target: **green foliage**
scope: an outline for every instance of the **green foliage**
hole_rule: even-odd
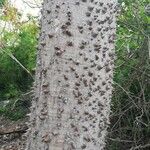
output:
[[[149,103],[150,97],[150,57],[149,53],[150,27],[150,20],[149,16],[145,12],[145,7],[148,3],[148,0],[122,0],[122,5],[120,14],[118,18],[117,40],[116,47],[116,54],[117,56],[114,82],[115,84],[115,88],[113,96],[112,105],[111,126],[109,133],[108,142],[108,149],[113,150],[129,149],[140,145],[147,145],[150,133],[150,107]]]
[[[27,92],[31,86],[32,85],[35,67],[36,53],[35,53],[37,42],[36,37],[38,32],[38,28],[36,18],[30,17],[28,21],[24,22],[21,22],[20,19],[21,16],[16,9],[11,6],[7,5],[2,9],[6,10],[4,14],[0,16],[1,20],[8,21],[10,25],[11,29],[6,28],[5,26],[2,30],[2,33],[0,39],[0,93],[0,102],[6,100],[10,100],[10,104],[5,107],[0,107],[0,112],[1,116],[2,114],[10,118],[15,120],[20,118],[24,116],[26,111],[24,111],[23,106],[21,110],[20,111],[20,107],[16,108],[12,114],[11,106],[16,99],[20,98],[21,94]]]
[[[36,41],[37,27],[33,22],[30,23],[27,23],[22,25],[19,32],[17,33],[6,31],[3,34],[3,39],[5,47],[3,49],[0,54],[1,55],[0,60],[0,66],[1,78],[0,82],[1,98],[6,99],[13,98],[13,95],[10,93],[14,93],[14,97],[16,94],[16,90],[19,92],[24,92],[31,85],[31,81],[33,80],[28,72],[21,67],[16,61],[11,58],[9,54],[13,55],[29,72],[33,72],[35,67],[35,47],[37,43]]]
[[[0,0],[0,6],[1,8],[4,4],[6,0]]]
[[[28,108],[23,105],[22,105],[18,103],[13,109],[14,101],[15,100],[11,100],[9,104],[4,107],[0,107],[0,115],[3,115],[8,118],[12,120],[17,121],[19,119],[20,119],[24,118],[28,111],[29,111]]]

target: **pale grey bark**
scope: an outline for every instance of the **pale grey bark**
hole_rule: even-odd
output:
[[[109,123],[110,105],[110,101],[112,93],[112,82],[114,62],[114,41],[116,25],[116,20],[115,16],[116,12],[116,0],[45,0],[43,6],[41,24],[41,30],[38,49],[37,69],[36,76],[35,98],[32,105],[30,130],[28,133],[28,137],[26,149],[29,150],[92,150],[102,150],[105,145],[105,137],[107,133],[107,128]]]

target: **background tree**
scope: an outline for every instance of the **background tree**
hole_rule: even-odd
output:
[[[31,121],[29,135],[27,141],[27,150],[40,149],[59,150],[66,149],[64,150],[73,149],[84,149],[88,150],[92,149],[97,150],[103,149],[105,145],[105,138],[107,131],[106,131],[109,123],[110,105],[110,101],[112,94],[112,81],[114,62],[114,43],[116,23],[115,15],[116,13],[116,0],[106,1],[108,0],[80,0],[82,1],[74,0],[57,0],[53,1],[44,1],[42,10],[41,29],[39,40],[37,59],[36,79],[35,88],[35,98],[32,105],[31,116]]]

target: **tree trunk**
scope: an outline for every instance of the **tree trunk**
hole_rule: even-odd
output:
[[[102,150],[105,145],[105,139],[109,122],[110,106],[110,101],[112,93],[112,82],[114,62],[114,40],[116,24],[115,13],[116,15],[116,0],[45,0],[43,6],[41,24],[41,30],[38,47],[37,62],[35,96],[31,110],[31,123],[26,148],[28,150],[96,150]]]

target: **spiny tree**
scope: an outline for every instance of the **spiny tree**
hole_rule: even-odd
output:
[[[41,30],[39,38],[35,87],[35,97],[32,104],[30,122],[30,129],[28,133],[28,138],[26,146],[26,150],[74,150],[72,149],[100,150],[104,148],[105,144],[105,139],[109,122],[110,106],[110,101],[112,94],[112,82],[114,62],[114,43],[116,23],[116,0],[45,0],[43,4],[41,23]]]

